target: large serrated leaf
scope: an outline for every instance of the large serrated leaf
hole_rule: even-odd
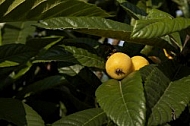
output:
[[[157,124],[161,124],[164,122],[171,120],[176,120],[185,108],[189,102],[190,90],[189,83],[190,85],[190,77],[187,77],[180,80],[172,82],[168,85],[167,89],[162,97],[158,102],[158,104],[156,104],[152,110],[152,113],[149,119],[149,122],[147,122],[151,125]]]
[[[36,26],[48,29],[55,29],[53,30],[60,29],[71,29],[75,30],[75,29],[81,32],[90,33],[96,35],[108,36],[109,35],[115,38],[114,34],[118,35],[117,36],[117,37],[124,36],[125,34],[125,38],[129,38],[129,36],[132,30],[132,26],[122,23],[99,17],[61,17],[57,18],[53,18],[41,21],[40,23],[36,24]],[[121,36],[118,36],[119,35]]]
[[[52,124],[52,126],[72,126],[70,125],[75,126],[99,126],[103,125],[106,120],[106,114],[101,110],[103,109],[97,108],[91,108],[93,109],[89,109],[77,112],[73,114],[67,116],[59,120]]]
[[[189,27],[190,25],[190,19],[184,18],[176,18],[172,19],[165,18],[161,19],[156,19],[138,20],[136,21],[134,26],[133,31],[131,35],[132,38],[148,38],[146,39],[152,38],[161,37],[165,35],[170,34],[174,32],[180,31]]]
[[[174,120],[179,117],[182,112],[185,108],[189,102],[190,98],[190,88],[189,84],[190,82],[190,78],[189,76],[173,82],[171,82],[169,78],[164,75],[157,67],[150,65],[141,69],[141,73],[143,78],[145,90],[146,98],[147,100],[148,114],[147,116],[149,117],[148,121],[148,125],[160,125],[170,121]]]
[[[29,21],[31,22],[10,22],[5,24],[3,28],[4,32],[3,37],[3,44],[18,43],[25,43],[27,39],[33,36],[35,29],[35,27],[34,26],[30,26],[35,22],[33,21]]]
[[[148,65],[150,66],[141,69],[141,72],[145,87],[143,88],[145,88],[145,92],[147,101],[147,105],[148,109],[151,109],[157,102],[160,98],[161,96],[164,92],[167,87],[169,82],[170,82],[170,78],[169,80],[157,67],[154,66],[156,65]],[[152,110],[148,110],[148,117],[151,112],[150,111]]]
[[[99,36],[103,37],[102,36],[110,38],[115,38],[121,40],[122,40],[133,43],[137,43],[145,45],[149,45],[156,46],[169,49],[174,51],[174,47],[164,40],[159,38],[149,39],[138,39],[140,38],[135,39],[131,39],[130,37],[132,30],[132,26],[122,23],[115,21],[110,20],[99,17],[60,17],[58,18],[54,18],[42,21],[39,23],[34,25],[36,25],[36,26],[48,29],[58,30],[69,29],[76,30],[76,31],[84,33]]]
[[[9,44],[1,46],[0,47],[0,67],[4,67],[15,66],[25,62],[31,58],[31,57],[35,56],[36,52],[34,49],[32,49],[25,45],[21,44]]]
[[[69,46],[61,45],[63,46],[59,45],[61,46],[56,46],[52,48],[51,48],[44,54],[38,57],[33,61],[36,62],[47,62],[56,60],[57,61],[62,61],[74,63],[80,64],[84,66],[100,68],[100,69],[104,69],[104,59],[103,59],[96,54],[94,54],[85,49],[79,48],[73,46]]]
[[[71,52],[69,53],[73,54],[74,58],[76,58],[80,63],[81,64],[85,66],[91,67],[104,68],[104,59],[103,59],[97,55],[95,54],[93,54],[87,51],[88,50],[84,50],[81,48],[77,48],[73,46],[62,46],[64,47],[66,51]]]
[[[45,125],[44,122],[40,116],[30,107],[24,103],[18,100],[10,98],[0,98],[0,118],[9,122],[10,122],[19,126],[26,126],[24,125],[31,126],[43,126]]]
[[[146,111],[145,100],[142,81],[139,72],[134,72],[129,75],[121,81],[119,81],[112,79],[105,82],[101,85],[99,87],[96,92],[97,100],[101,107],[105,112],[114,122],[120,126],[137,126],[137,125],[141,126],[145,125],[145,113]]]
[[[77,0],[31,0],[17,0],[11,1],[13,0],[9,0],[7,1],[1,2],[0,6],[1,10],[0,15],[0,20],[1,22],[14,21],[18,21],[35,20],[39,20],[48,18],[52,17],[65,16],[99,16],[106,17],[110,16],[110,15],[100,8],[95,5],[87,3]]]

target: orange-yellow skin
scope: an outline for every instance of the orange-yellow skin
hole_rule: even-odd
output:
[[[144,57],[140,56],[134,56],[131,58],[133,66],[133,71],[138,70],[143,67],[149,64],[148,59],[147,61]]]
[[[107,74],[114,79],[122,79],[132,72],[132,62],[130,57],[124,53],[118,52],[110,56],[106,62],[106,66],[105,64]]]

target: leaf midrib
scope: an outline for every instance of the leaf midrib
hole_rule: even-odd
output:
[[[166,96],[163,94],[167,94],[166,93],[170,87],[171,85],[171,81],[168,86],[165,90],[160,98],[152,108],[153,111],[157,106],[158,106],[160,102],[163,98],[163,96]],[[169,106],[171,109],[172,110],[171,106]],[[168,104],[167,103],[167,105],[168,105]],[[152,116],[152,113],[151,114]],[[161,115],[161,114],[160,113],[160,115]]]
[[[98,114],[97,115],[90,119],[81,126],[84,126],[89,123],[93,120],[99,116],[103,115],[104,114],[106,113],[104,112],[102,112]]]
[[[122,88],[121,84],[122,86],[121,81],[119,81],[119,85],[121,97],[123,102],[128,115],[130,118],[130,120],[133,124],[135,126],[134,122],[131,120],[133,120],[128,110],[127,103],[125,101],[122,89]]]

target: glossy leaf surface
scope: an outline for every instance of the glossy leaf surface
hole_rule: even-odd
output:
[[[143,81],[145,82],[145,92],[147,100],[148,117],[150,115],[149,119],[148,120],[148,125],[160,125],[170,121],[174,120],[179,117],[179,116],[185,108],[188,103],[189,103],[190,95],[188,91],[190,90],[190,86],[189,85],[190,81],[189,76],[172,82],[169,78],[162,73],[156,66],[154,66],[150,65],[140,70],[143,77]]]
[[[0,21],[2,22],[13,21],[38,20],[45,19],[53,17],[64,16],[99,16],[106,17],[111,16],[103,10],[96,6],[92,4],[87,3],[77,0],[71,0],[73,1],[67,0],[20,0],[7,0],[5,1],[1,1],[0,4],[1,11],[0,14]]]
[[[158,38],[144,39],[139,38],[131,39],[130,34],[131,36],[132,29],[133,27],[127,24],[122,23],[98,17],[61,17],[59,18],[54,18],[46,20],[44,20],[37,24],[35,24],[36,26],[47,29],[60,30],[69,29],[76,30],[76,31],[84,33],[99,36],[103,37],[102,36],[110,38],[115,38],[121,40],[127,41],[128,42],[141,44],[145,45],[146,44],[161,47],[163,48],[174,49],[174,47],[166,41],[162,39]]]
[[[73,126],[99,126],[103,125],[103,124],[106,120],[106,115],[101,109],[97,108],[91,108],[93,109],[89,109],[81,111],[75,113],[62,118],[62,119],[59,120],[52,124],[52,126],[59,126],[63,125],[68,126],[72,125]]]
[[[138,72],[134,72],[129,75],[125,78],[123,80],[119,81],[112,79],[109,80],[100,85],[96,92],[97,100],[101,107],[105,112],[117,125],[122,126],[134,126],[141,125],[141,126],[145,125],[145,111],[146,113],[145,99],[143,89],[142,81],[139,73]]]
[[[35,64],[37,62],[47,62],[56,60],[57,61],[63,61],[67,62],[76,63],[86,66],[91,67],[95,67],[99,68],[104,69],[104,59],[103,59],[97,55],[92,53],[85,49],[74,47],[76,46],[67,46],[63,45],[61,46],[56,46],[52,48],[51,48],[46,52],[42,55],[38,57],[34,60]]]
[[[130,14],[133,18],[138,19],[143,19],[143,16],[146,16],[147,14],[145,11],[139,8],[133,4],[127,1],[122,3],[121,2],[121,6],[125,9],[124,10]]]
[[[25,110],[26,116],[25,117],[27,122],[27,126],[45,126],[45,124],[41,116],[29,106],[28,105],[23,103],[24,108]]]
[[[155,19],[141,20],[137,20],[134,26],[133,31],[131,35],[132,38],[152,38],[161,37],[165,35],[170,34],[174,32],[175,32],[188,28],[190,25],[190,19],[184,18],[176,18],[172,19],[165,18],[161,19]]]
[[[4,67],[15,66],[27,61],[27,59],[28,61],[31,57],[36,56],[34,55],[38,53],[33,49],[25,45],[21,44],[8,44],[6,45],[0,46],[0,67]]]

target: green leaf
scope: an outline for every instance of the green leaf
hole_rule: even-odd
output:
[[[96,92],[97,100],[97,101],[100,105],[100,106],[105,112],[114,122],[120,126],[134,126],[141,125],[141,126],[145,125],[145,117],[146,109],[145,100],[142,81],[139,72],[133,72],[125,78],[123,80],[119,81],[112,79],[109,80],[100,85]]]
[[[77,48],[73,46],[63,46],[65,49],[67,51],[73,55],[74,57],[75,58],[79,61],[77,62],[81,62],[79,63],[85,66],[92,67],[102,68],[103,70],[104,66],[104,59],[103,59],[97,55],[95,54],[93,54],[89,52],[88,51],[81,48]],[[71,58],[70,60],[72,60]]]
[[[30,26],[35,22],[33,21],[29,21],[31,22],[9,22],[5,24],[3,30],[4,30],[3,39],[3,44],[18,43],[23,43],[23,44],[25,43],[27,39],[32,37],[35,31],[35,27],[34,26]]]
[[[29,39],[26,43],[26,45],[36,50],[39,50],[43,51],[47,50],[55,44],[59,42],[63,37],[58,36],[55,36],[51,37],[45,37],[37,38]]]
[[[1,79],[0,90],[1,90],[13,84],[13,83],[27,72],[29,71],[32,66],[32,63],[30,62],[26,62],[28,63],[23,63],[23,64],[12,67],[2,67],[0,76],[2,77]]]
[[[43,121],[41,116],[29,106],[28,105],[23,103],[24,108],[25,110],[26,116],[25,117],[27,122],[27,126],[45,126],[45,125],[44,121]]]
[[[31,84],[29,85],[19,92],[18,93],[16,96],[16,98],[21,98],[26,97],[30,95],[32,95],[38,92],[46,90],[64,83],[67,82],[64,77],[59,75],[54,75],[56,76],[51,76],[46,78],[33,83],[34,84]]]
[[[167,18],[171,19],[174,17],[172,15],[163,11],[156,9],[152,9],[148,11],[148,14],[146,18],[149,19],[160,19]]]
[[[77,0],[51,0],[34,0],[30,1],[26,0],[10,0],[6,1],[1,1],[0,6],[1,10],[0,15],[0,20],[1,22],[14,21],[39,20],[44,19],[61,16],[94,16],[109,17],[110,15],[100,8],[95,5],[87,3]]]
[[[11,77],[11,78],[16,80],[17,79],[22,76],[28,71],[29,71],[32,66],[32,63],[31,62],[27,62],[27,63],[22,65],[16,68],[18,69],[15,69],[19,71],[14,72],[14,73]],[[1,85],[0,87],[1,89]]]
[[[172,43],[173,41],[173,46],[174,44],[180,48],[180,51],[182,51],[183,46],[180,34],[179,32],[175,32],[168,35],[170,36]]]
[[[94,35],[99,35],[107,37],[108,35],[113,37],[114,39],[114,34],[118,35],[117,36],[117,37],[124,36],[125,34],[125,38],[127,38],[129,37],[132,30],[132,26],[122,23],[99,17],[61,17],[57,18],[53,18],[41,21],[40,23],[36,24],[36,26],[48,29],[55,29],[53,30],[62,29],[71,29],[75,30],[75,29],[80,32],[93,34]]]
[[[7,98],[0,98],[0,119],[7,120],[5,121],[11,122],[17,125],[22,126],[26,125],[25,113],[24,108],[22,102],[19,101],[15,99]]]
[[[174,32],[180,31],[189,27],[190,25],[190,19],[184,18],[176,18],[172,19],[165,18],[161,19],[156,19],[138,20],[136,21],[134,26],[133,31],[131,35],[132,38],[147,38],[147,39],[151,38],[162,37],[162,36],[170,34]]]
[[[94,54],[85,49],[79,48],[73,46],[69,46],[61,45],[60,46],[56,46],[52,48],[51,48],[44,54],[38,57],[34,60],[34,63],[39,62],[47,62],[56,60],[57,61],[61,61],[75,63],[80,64],[84,66],[90,67],[94,67],[102,69],[104,69],[104,59],[103,59],[96,54]]]
[[[73,77],[68,77],[66,76],[66,78],[70,83],[71,84],[72,84],[77,87],[85,94],[87,93],[89,97],[90,95],[93,96],[94,96],[95,92],[94,94],[95,91],[102,82],[100,80],[93,72],[92,70],[91,70],[87,67],[82,66],[77,64],[78,65],[69,66],[65,67],[61,67],[59,64],[60,68],[58,69],[59,71],[59,73],[66,75],[72,76]],[[78,83],[81,82],[83,83]]]
[[[159,46],[157,47],[167,48],[171,50],[174,50],[174,46],[173,48],[168,42],[164,40],[159,38],[143,39],[138,39],[140,38],[135,39],[131,39],[130,37],[132,30],[132,26],[130,26],[130,25],[111,20],[98,17],[58,17],[60,18],[55,18],[44,20],[37,24],[35,24],[36,26],[41,27],[47,29],[60,30],[67,29],[71,29],[80,32],[93,35],[99,36],[103,37],[102,36],[109,38],[115,38],[121,40],[127,41],[128,42],[141,44],[146,45]]]
[[[121,4],[121,5],[125,11],[129,13],[133,18],[138,19],[143,19],[143,16],[146,16],[147,14],[145,11],[139,8],[131,3],[127,1],[122,3]]]
[[[0,67],[7,67],[14,66],[18,65],[27,61],[36,54],[36,51],[33,49],[32,49],[25,45],[21,44],[8,44],[6,45],[0,46]]]
[[[190,85],[189,87],[190,78],[189,76],[172,82],[169,78],[162,73],[158,68],[152,65],[149,65],[140,70],[143,78],[145,91],[148,110],[148,117],[149,117],[148,121],[148,125],[160,125],[169,122],[178,118],[189,102],[190,100]]]
[[[78,74],[81,70],[82,69],[85,67],[77,64],[76,65],[64,67],[62,67],[58,69],[59,71],[59,73],[64,74],[71,76],[74,76]]]
[[[148,113],[148,117],[151,112],[152,111],[148,109],[152,109],[156,103],[157,103],[167,87],[169,82],[170,82],[170,79],[163,74],[162,71],[161,71],[156,67],[154,66],[156,65],[150,65],[147,67],[143,68],[139,71],[141,71],[142,78],[145,83],[144,84],[145,92],[147,101]]]
[[[42,119],[32,108],[18,100],[10,98],[0,98],[0,119],[6,120],[6,121],[14,123],[15,125],[22,126],[26,126],[24,125],[31,126],[37,125],[39,126],[43,126],[45,125],[43,120]]]
[[[93,109],[89,109],[77,112],[73,114],[67,116],[59,120],[52,124],[52,126],[60,126],[64,125],[67,126],[73,125],[71,126],[99,126],[103,125],[106,120],[106,115],[101,109],[97,108],[91,108]]]

